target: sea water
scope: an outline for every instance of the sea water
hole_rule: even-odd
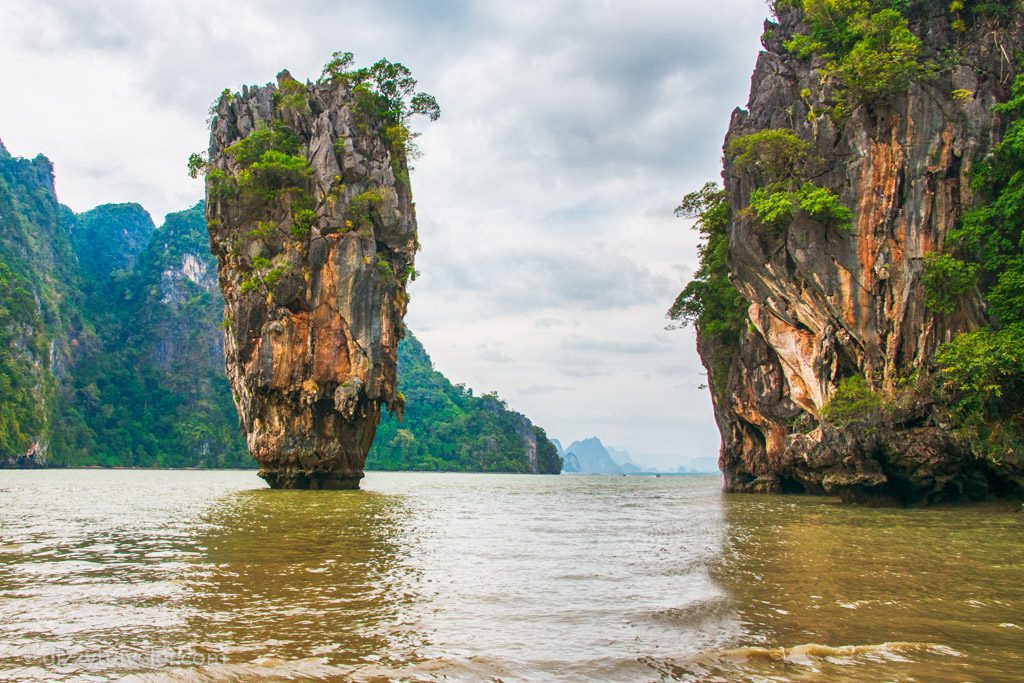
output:
[[[1007,504],[906,510],[851,507],[823,498],[723,495],[719,477],[524,476],[427,473],[368,473],[360,492],[268,491],[253,472],[53,470],[0,472],[0,680],[274,680],[563,680],[804,681],[831,680],[1006,681],[1024,678],[1024,516]]]

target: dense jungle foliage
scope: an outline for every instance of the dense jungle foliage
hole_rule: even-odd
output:
[[[531,472],[524,448],[524,437],[531,436],[537,439],[537,469],[539,473],[557,473],[561,471],[561,459],[541,428],[532,425],[520,414],[507,409],[506,404],[495,394],[476,395],[462,385],[454,385],[434,367],[422,344],[408,331],[398,348],[399,389],[405,395],[405,412],[402,424],[386,415],[378,428],[377,436],[367,460],[368,469],[506,472]]]

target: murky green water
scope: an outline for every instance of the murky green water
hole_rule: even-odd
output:
[[[818,680],[971,681],[1021,680],[1024,669],[1024,515],[999,507],[896,511],[845,507],[820,499],[722,496],[716,478],[550,477],[369,473],[362,492],[285,492],[264,490],[254,474],[237,472],[0,471],[0,679],[107,679],[127,676],[144,680],[463,679],[805,681]]]

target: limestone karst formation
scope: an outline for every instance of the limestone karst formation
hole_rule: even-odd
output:
[[[988,260],[980,271],[974,263],[988,253],[956,234],[967,212],[983,204],[999,184],[976,182],[1006,130],[1011,111],[997,105],[1011,99],[1024,39],[1021,14],[1004,2],[981,7],[919,3],[897,10],[879,3],[835,3],[843,23],[813,3],[777,3],[766,27],[747,106],[734,112],[725,145],[724,190],[710,185],[680,206],[680,214],[699,215],[706,240],[701,271],[669,313],[698,324],[698,347],[708,372],[722,444],[720,463],[728,491],[834,493],[850,499],[909,502],[980,496],[1024,486],[1024,464],[1009,442],[1021,413],[982,396],[973,415],[964,418],[964,384],[936,365],[942,348],[966,332],[1014,322],[1012,317],[993,315],[986,293],[999,276]],[[1002,238],[993,226],[985,234]]]
[[[260,464],[260,475],[274,488],[358,488],[366,455],[372,443],[382,407],[401,413],[403,400],[396,388],[396,352],[407,304],[406,286],[418,246],[416,217],[410,190],[406,152],[408,133],[401,120],[381,109],[382,97],[343,76],[303,84],[284,71],[275,83],[224,94],[216,105],[206,166],[207,218],[211,248],[218,261],[219,280],[225,301],[225,351],[227,372],[249,448]]]

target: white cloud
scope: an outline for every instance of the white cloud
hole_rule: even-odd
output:
[[[362,62],[385,56],[408,65],[443,107],[442,120],[421,127],[423,156],[413,175],[423,246],[408,319],[444,373],[481,391],[494,389],[564,442],[596,434],[606,442],[685,457],[713,454],[718,441],[691,332],[665,332],[664,313],[695,264],[695,238],[671,212],[684,192],[717,176],[721,144],[732,108],[744,103],[765,9],[763,0],[493,1],[422,0],[211,3],[198,0],[38,0],[7,9],[0,31],[0,59],[5,65],[6,106],[0,109],[0,136],[14,155],[47,154],[55,163],[61,199],[79,212],[103,202],[138,201],[156,217],[194,204],[202,187],[184,174],[187,155],[206,146],[206,107],[224,87],[271,81],[280,68],[314,79],[333,50],[351,49]]]

